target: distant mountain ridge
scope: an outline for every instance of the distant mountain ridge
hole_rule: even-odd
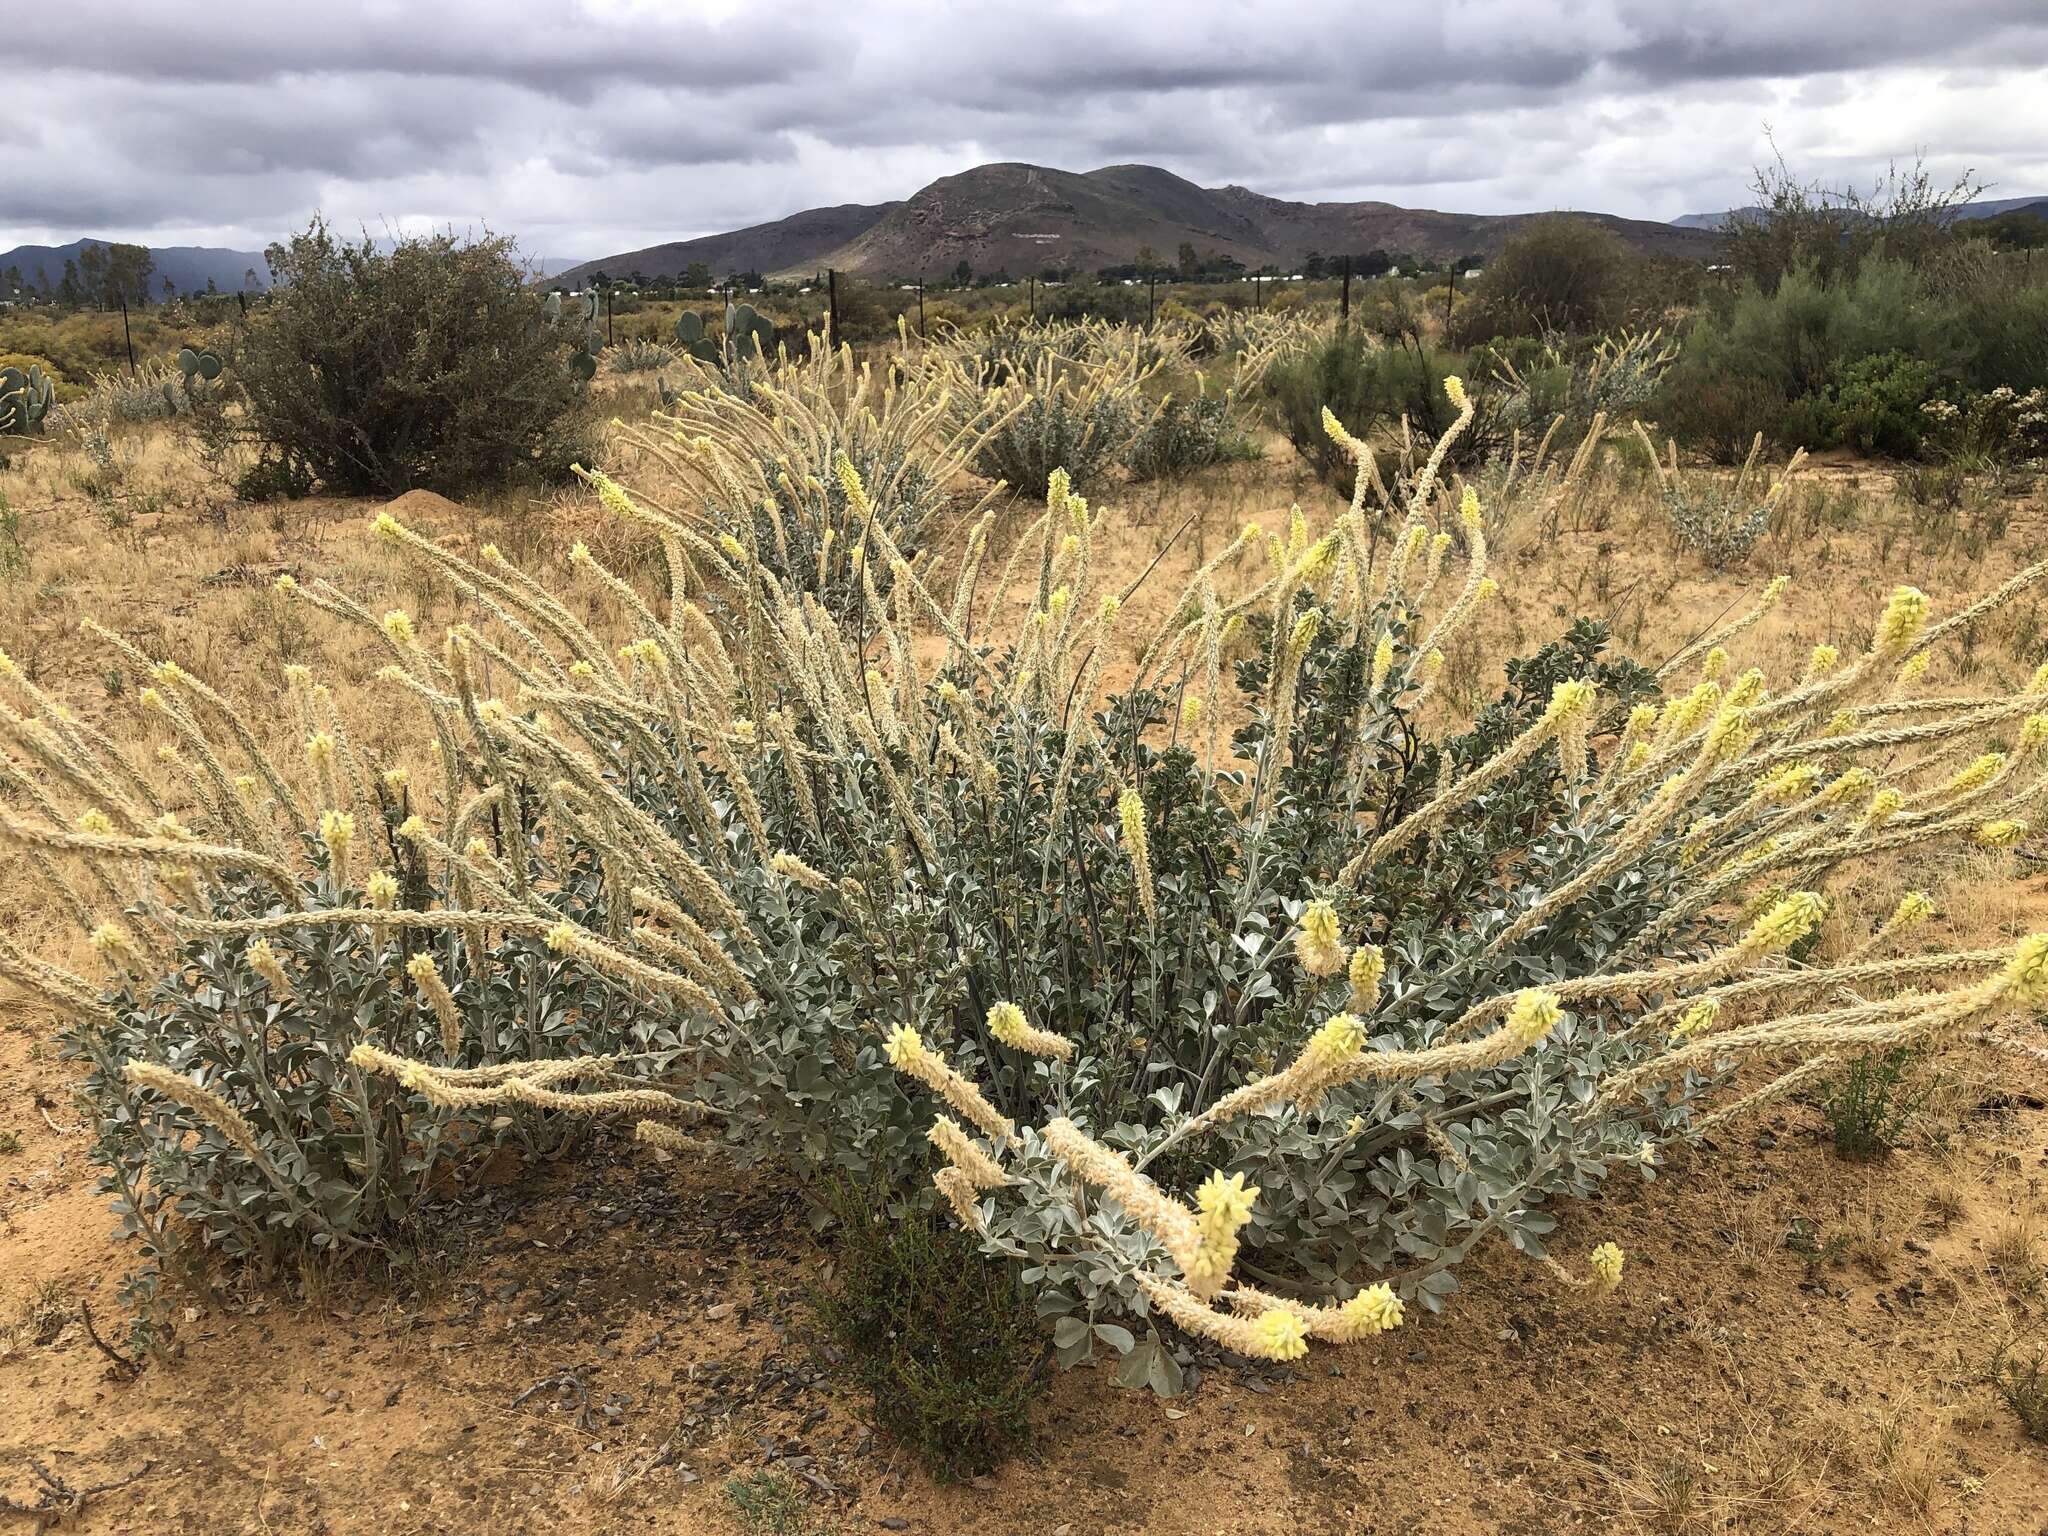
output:
[[[151,297],[158,295],[167,276],[179,294],[204,292],[210,279],[219,292],[230,293],[244,288],[249,271],[255,272],[254,289],[266,288],[272,278],[263,252],[196,246],[149,247],[154,269],[150,279]],[[28,287],[55,290],[62,279],[66,260],[76,263],[86,246],[105,247],[116,242],[86,237],[61,246],[23,245],[0,253],[0,272],[18,268]],[[525,257],[521,257],[543,278],[575,264],[569,260]],[[377,243],[387,248],[393,243],[389,237],[378,237]]]
[[[693,261],[703,261],[716,278],[734,270],[786,276],[833,268],[872,279],[939,278],[965,260],[976,273],[1008,272],[1019,278],[1051,266],[1084,272],[1135,262],[1146,248],[1169,267],[1183,242],[1257,267],[1274,264],[1290,270],[1311,250],[1334,256],[1377,249],[1440,260],[1489,255],[1541,213],[1485,215],[1409,209],[1382,202],[1291,202],[1235,186],[1205,188],[1154,165],[1115,165],[1084,173],[1005,161],[940,178],[901,202],[816,209],[724,234],[663,244],[582,264],[557,275],[572,286],[601,272],[610,277],[675,278]],[[1712,231],[1587,212],[1640,251],[1686,259],[1707,259],[1720,245]]]
[[[210,278],[220,292],[235,292],[245,287],[245,276],[252,268],[256,274],[255,289],[266,287],[269,281],[268,265],[262,253],[210,247],[187,246],[181,247],[148,247],[155,266],[150,281],[153,298],[168,277],[180,294],[204,291]],[[28,287],[55,290],[62,279],[66,260],[76,263],[87,246],[106,247],[117,242],[87,237],[61,246],[24,245],[0,253],[0,271],[19,269]]]
[[[2017,198],[1977,200],[1960,205],[1954,210],[1955,218],[1967,220],[1995,217],[2001,214],[2048,204],[2048,195],[2037,194]],[[1714,231],[1724,230],[1730,221],[1739,218],[1756,218],[1767,211],[1760,207],[1752,205],[1715,213],[1698,213],[1682,215],[1669,222],[1675,228]]]

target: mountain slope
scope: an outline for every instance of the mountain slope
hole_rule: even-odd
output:
[[[1170,267],[1183,243],[1257,267],[1294,267],[1311,250],[1333,256],[1379,249],[1441,260],[1492,252],[1537,214],[1494,216],[1407,209],[1383,202],[1302,203],[1264,196],[1239,186],[1205,188],[1155,166],[1116,165],[1084,173],[1003,161],[938,179],[901,203],[817,210],[725,235],[664,245],[594,261],[563,275],[571,283],[600,269],[611,276],[673,274],[691,260],[703,260],[717,276],[741,268],[772,274],[803,274],[827,266],[874,279],[938,278],[965,260],[976,273],[1008,272],[1019,277],[1051,267],[1084,272],[1137,261],[1145,249]],[[1704,231],[1590,213],[1639,250],[1687,259],[1705,259],[1718,248],[1717,236]],[[835,241],[828,239],[833,222],[859,223]]]
[[[160,290],[165,279],[169,277],[179,294],[205,290],[209,277],[221,292],[233,292],[244,288],[246,273],[252,268],[256,274],[255,287],[262,288],[270,281],[263,253],[197,246],[149,248],[155,267],[149,283],[153,298]],[[75,262],[88,245],[107,246],[111,241],[83,239],[61,246],[24,245],[0,253],[0,271],[18,267],[27,286],[55,288],[61,281],[66,260]]]
[[[2036,206],[2048,200],[2039,195],[2001,199],[1982,199],[1959,205],[1954,211],[1955,217],[1964,220],[1985,218]],[[1725,228],[1729,221],[1739,218],[1755,218],[1766,212],[1760,207],[1752,205],[1715,213],[1699,213],[1682,215],[1669,222],[1675,228],[1716,231]]]
[[[847,204],[809,210],[775,221],[720,234],[667,243],[570,266],[556,274],[557,280],[573,288],[599,272],[617,280],[637,271],[648,279],[680,277],[691,263],[702,262],[717,280],[732,272],[809,269],[826,255],[858,237],[901,204],[887,203],[876,205]]]

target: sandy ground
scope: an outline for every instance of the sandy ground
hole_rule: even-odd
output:
[[[1042,1412],[1042,1449],[983,1483],[940,1489],[866,1430],[808,1348],[804,1296],[825,1258],[783,1184],[606,1144],[546,1168],[497,1167],[451,1222],[446,1255],[394,1284],[329,1273],[228,1277],[183,1299],[174,1354],[132,1378],[93,1344],[84,1316],[117,1339],[122,1268],[47,1014],[17,995],[0,998],[0,1376],[0,1496],[31,1505],[52,1492],[36,1468],[86,1496],[63,1528],[104,1532],[791,1531],[1312,1533],[1799,1530],[2048,1531],[2048,1449],[2027,1440],[1984,1376],[2001,1340],[2042,1338],[2048,1075],[2025,1062],[1964,1049],[1939,1062],[1940,1088],[1911,1146],[1868,1168],[1835,1159],[1816,1110],[1796,1102],[1563,1215],[1566,1247],[1614,1237],[1631,1255],[1621,1292],[1589,1303],[1503,1248],[1475,1259],[1450,1310],[1367,1345],[1252,1374],[1216,1360],[1193,1395],[1170,1403],[1116,1389],[1106,1368],[1067,1373]],[[449,599],[370,543],[367,504],[317,500],[276,511],[208,498],[161,436],[133,441],[126,518],[93,512],[54,445],[21,456],[0,482],[20,516],[29,570],[0,586],[0,646],[79,711],[130,737],[149,729],[75,625],[89,611],[263,712],[283,661],[306,660],[347,699],[376,663],[354,639],[269,597],[275,574],[326,575],[373,607],[406,605],[425,628],[450,617]],[[1493,660],[1454,658],[1445,690],[1464,709],[1499,688],[1498,647],[1540,644],[1578,611],[1610,616],[1628,648],[1661,659],[1779,568],[1797,583],[1742,657],[1780,669],[1829,635],[1857,643],[1897,579],[1955,598],[2048,553],[2042,505],[2010,495],[1937,519],[1897,499],[1879,471],[1831,464],[1794,492],[1783,527],[1742,570],[1717,575],[1672,549],[1646,494],[1624,477],[1547,527],[1514,528],[1495,562],[1510,599],[1492,611]],[[1187,568],[1250,516],[1276,527],[1292,500],[1323,522],[1334,506],[1280,446],[1262,464],[1225,468],[1188,485],[1098,495],[1128,523],[1105,557],[1136,573],[1191,510],[1200,515],[1137,598],[1139,636],[1162,616]],[[1938,870],[1905,866],[1866,876],[1837,903],[1837,921],[1884,911],[1908,885],[1933,884],[1944,906],[1928,944],[1992,943],[2048,920],[2048,886],[2026,861],[1982,859]],[[398,510],[423,529],[552,567],[576,533],[629,568],[636,552],[577,498],[465,508],[416,495]],[[2048,656],[2036,598],[2002,612],[1931,685],[1997,693]],[[57,911],[12,868],[0,876],[0,923],[57,958],[81,958]],[[802,1493],[797,1523],[742,1525],[724,1491],[728,1478],[767,1471]],[[402,759],[417,747],[402,712],[367,711],[353,723],[362,745]],[[598,594],[563,575],[595,622],[608,621]]]

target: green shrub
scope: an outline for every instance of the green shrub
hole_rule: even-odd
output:
[[[233,491],[238,500],[253,503],[304,499],[312,494],[315,483],[312,473],[306,465],[289,454],[275,451],[262,454],[233,480]]]
[[[1419,343],[1378,344],[1359,327],[1340,327],[1270,366],[1265,385],[1280,427],[1297,452],[1343,497],[1352,495],[1354,462],[1324,429],[1322,413],[1326,406],[1355,437],[1373,439],[1398,431],[1403,420],[1426,445],[1442,436],[1456,416],[1442,387],[1446,375],[1456,372],[1456,359],[1424,349]],[[1456,469],[1483,463],[1503,442],[1509,429],[1501,416],[1505,395],[1471,380],[1480,415],[1452,447],[1448,462]]]
[[[1053,1355],[1053,1336],[1010,1270],[986,1263],[977,1240],[931,1210],[891,1213],[892,1192],[840,1181],[825,1184],[822,1196],[836,1221],[832,1281],[813,1292],[813,1304],[827,1361],[868,1396],[873,1423],[913,1452],[935,1479],[950,1481],[987,1473],[1032,1443],[1031,1408],[1044,1391]]]
[[[2048,1352],[2038,1348],[2023,1357],[2016,1348],[2013,1340],[2007,1339],[1994,1354],[1989,1374],[1993,1386],[2018,1419],[2026,1435],[2035,1441],[2048,1442]]]
[[[1821,1100],[1837,1155],[1852,1161],[1870,1161],[1887,1155],[1899,1145],[1904,1133],[1928,1095],[1925,1087],[1916,1092],[1908,1086],[1908,1076],[1916,1061],[1916,1053],[1902,1047],[1889,1050],[1863,1052],[1854,1057],[1831,1082]]]
[[[420,486],[455,495],[557,467],[560,440],[572,430],[579,392],[565,366],[569,337],[546,319],[542,297],[529,286],[511,242],[497,236],[466,243],[448,235],[402,238],[388,252],[369,239],[347,245],[319,221],[270,254],[278,286],[253,312],[230,360],[229,375],[241,389],[249,425],[264,445],[298,460],[333,492],[393,495]]]
[[[1592,220],[1566,215],[1539,217],[1509,239],[1487,265],[1452,320],[1451,339],[1460,346],[1472,346],[1494,338],[1599,333],[1622,323],[1626,312],[1626,284],[1633,257],[1618,235]]]
[[[66,799],[6,812],[8,838],[59,854],[136,893],[126,921],[149,926],[98,946],[122,967],[113,1001],[0,939],[0,963],[75,1016],[123,1149],[170,1160],[177,1186],[246,1248],[299,1197],[288,1136],[342,1160],[322,1171],[328,1225],[369,1204],[358,1073],[380,1080],[397,1145],[514,1110],[614,1110],[645,1117],[644,1139],[683,1142],[666,1117],[696,1112],[740,1161],[832,1174],[892,1195],[891,1217],[943,1199],[986,1256],[1008,1267],[1053,1335],[1062,1364],[1105,1346],[1162,1382],[1172,1328],[1277,1360],[1398,1325],[1407,1308],[1438,1309],[1478,1243],[1548,1257],[1555,1209],[1612,1179],[1656,1177],[1659,1148],[1693,1137],[1739,1065],[1854,1049],[1872,1020],[1906,1045],[2048,998],[2048,936],[2008,955],[1921,957],[1912,973],[1781,965],[1815,934],[1820,893],[1783,887],[1811,867],[1850,870],[1896,844],[1865,808],[1869,752],[1830,728],[1839,709],[1885,696],[1901,663],[1970,620],[1926,626],[1926,597],[1901,589],[1864,652],[1806,685],[1755,671],[1684,686],[1708,648],[1747,632],[1776,592],[1675,656],[1661,674],[1685,688],[1662,712],[1603,668],[1595,632],[1516,669],[1512,693],[1473,732],[1446,731],[1430,706],[1443,650],[1487,599],[1480,508],[1458,524],[1465,569],[1421,518],[1372,572],[1362,511],[1317,540],[1244,536],[1160,606],[1164,622],[1122,692],[1105,697],[1095,669],[1130,619],[1095,513],[1068,494],[985,563],[970,555],[939,592],[876,524],[865,554],[889,595],[834,619],[736,539],[696,540],[665,594],[608,581],[617,628],[602,639],[496,550],[474,563],[383,516],[379,533],[466,607],[493,607],[504,622],[442,646],[319,589],[300,596],[365,628],[425,717],[454,789],[361,848],[392,860],[404,909],[329,889],[333,824],[214,779],[253,755],[231,728],[185,732],[176,711],[211,711],[183,674],[156,668],[157,704],[181,735],[216,738],[194,772],[208,840],[76,831],[82,800],[121,827],[153,825],[98,748],[14,678],[8,746],[86,755]],[[430,947],[468,1009],[458,1051],[395,1001],[389,928]],[[319,1048],[252,1049],[259,936],[287,941],[281,963]],[[138,1085],[111,1072],[140,1058],[223,1080],[271,1131],[210,1136],[193,1077]],[[1916,709],[1915,739],[1930,749],[2009,739],[2016,710]],[[1929,854],[1976,839],[2016,792],[1903,830]],[[561,1051],[615,1051],[658,1071],[663,1090],[614,1089],[627,1061],[556,1065]],[[682,547],[677,524],[600,478],[599,494]],[[727,589],[730,643],[689,607],[699,582]],[[490,673],[534,679],[516,702],[476,695]],[[1600,1245],[1580,1283],[1612,1285],[1622,1255]],[[321,799],[358,798],[344,762]],[[1624,738],[1593,765],[1589,739],[1618,727]]]
[[[1223,394],[1201,393],[1189,399],[1169,397],[1124,451],[1123,462],[1135,481],[1173,478],[1223,462],[1251,460],[1259,456],[1258,445],[1250,439],[1237,419],[1234,400]]]

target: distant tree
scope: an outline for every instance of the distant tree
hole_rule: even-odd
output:
[[[209,274],[207,278],[205,292],[209,295],[214,295],[218,292],[215,280],[213,276]]]
[[[688,263],[682,275],[683,286],[695,289],[709,289],[713,280],[711,270],[708,264],[700,260]]]
[[[1957,210],[1981,193],[1982,184],[1968,171],[1947,186],[1938,185],[1921,161],[1904,170],[1894,162],[1867,191],[1799,180],[1779,154],[1772,165],[1757,167],[1751,191],[1758,207],[1734,216],[1726,230],[1728,258],[1737,273],[1770,294],[1791,270],[1810,270],[1824,288],[1852,278],[1866,257],[1878,252],[1918,268],[1956,240]]]
[[[176,297],[176,290],[174,280],[166,275],[162,280],[161,287],[164,298],[167,303]]]
[[[1323,278],[1326,272],[1325,259],[1320,252],[1311,250],[1304,256],[1301,266],[1303,277],[1313,280]]]
[[[1619,237],[1606,227],[1585,219],[1559,215],[1534,220],[1507,242],[1471,288],[1472,302],[1461,318],[1460,342],[1473,343],[1499,336],[1528,336],[1556,332],[1584,334],[1606,329],[1620,318],[1632,256]]]
[[[1200,262],[1195,245],[1189,241],[1184,241],[1179,244],[1177,255],[1177,264],[1182,278],[1193,278],[1199,270]]]
[[[1148,275],[1155,272],[1159,264],[1159,258],[1157,252],[1148,245],[1143,245],[1138,249],[1136,261],[1140,270]]]
[[[84,299],[102,309],[106,301],[106,273],[107,261],[105,249],[95,244],[83,245],[77,260],[79,281]]]
[[[1353,256],[1354,273],[1366,277],[1376,277],[1386,274],[1397,264],[1392,255],[1383,248],[1375,248]]]
[[[65,259],[63,276],[58,288],[58,297],[62,303],[75,307],[85,302],[85,286],[79,270],[78,262],[72,258]]]
[[[1969,232],[1980,235],[2000,249],[2029,250],[2048,247],[2048,216],[2024,208],[1974,223]]]
[[[953,275],[957,285],[964,288],[972,283],[974,274],[970,262],[963,257],[955,266]]]
[[[565,364],[567,329],[545,323],[542,297],[507,239],[401,236],[388,251],[367,237],[353,244],[337,240],[319,220],[268,255],[275,291],[251,316],[230,367],[251,429],[273,452],[295,458],[336,492],[398,493],[422,485],[454,496],[522,474],[565,475],[568,463],[589,449],[573,440],[578,389]]]
[[[255,290],[259,285],[257,270],[253,266],[245,269],[243,285],[245,291]]]

